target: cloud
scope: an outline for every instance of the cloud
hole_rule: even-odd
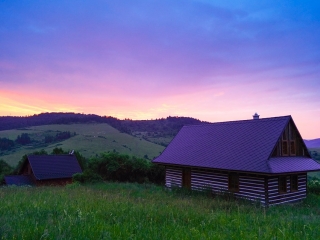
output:
[[[282,114],[284,108],[296,112],[302,112],[311,105],[314,109],[319,100],[317,93],[320,73],[320,31],[319,2],[289,1],[211,1],[207,0],[149,1],[143,0],[133,1],[125,0],[120,1],[25,1],[1,1],[0,6],[0,78],[1,90],[11,91],[3,104],[1,113],[8,112],[16,106],[22,109],[19,103],[26,101],[31,112],[61,109],[137,118],[144,117],[157,117],[180,114],[192,115],[205,120],[226,120],[223,116],[234,118],[247,116],[249,112],[262,108],[267,109],[264,115]],[[293,101],[300,108],[294,109],[289,106]]]

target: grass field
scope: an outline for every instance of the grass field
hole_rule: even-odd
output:
[[[143,158],[146,154],[150,160],[157,156],[163,151],[164,147],[124,133],[120,133],[119,131],[107,124],[71,124],[69,125],[46,125],[27,128],[25,129],[0,131],[0,137],[5,137],[14,140],[23,133],[28,133],[32,139],[35,139],[39,141],[44,138],[45,135],[57,133],[59,131],[70,131],[71,133],[76,132],[77,135],[61,142],[47,145],[37,143],[12,150],[5,153],[7,155],[0,155],[0,159],[3,159],[14,167],[24,154],[26,154],[43,149],[50,153],[55,147],[60,147],[66,150],[76,150],[86,157],[90,157],[100,153],[114,150],[121,153],[132,155]]]
[[[66,187],[12,188],[0,188],[0,239],[291,239],[320,239],[320,230],[319,226],[320,218],[320,196],[311,195],[302,203],[294,205],[277,206],[266,209],[245,202],[215,198],[210,198],[203,195],[170,192],[161,187],[153,185],[123,184],[115,183],[100,184],[84,186],[70,185]]]

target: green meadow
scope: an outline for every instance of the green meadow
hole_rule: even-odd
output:
[[[103,152],[114,151],[143,158],[147,157],[151,160],[163,151],[164,147],[145,140],[142,138],[132,136],[121,132],[107,124],[93,124],[76,124],[54,125],[48,125],[38,126],[15,130],[10,130],[0,131],[0,138],[7,138],[14,140],[23,133],[28,133],[35,142],[34,143],[7,151],[0,154],[0,159],[2,159],[9,163],[10,165],[15,166],[24,154],[28,154],[43,149],[48,152],[50,152],[57,147],[67,150],[77,150],[85,157],[89,158]],[[64,131],[68,131],[72,133],[76,133],[76,135],[66,140],[50,144],[44,144],[44,139],[46,135],[52,135]]]
[[[319,226],[320,218],[320,196],[309,194],[304,202],[293,205],[274,206],[267,209],[244,201],[229,200],[221,197],[209,197],[203,194],[195,193],[170,191],[155,185],[144,185],[124,183],[102,183],[82,186],[75,184],[64,187],[6,187],[0,188],[0,239],[291,239],[320,239],[320,230]]]

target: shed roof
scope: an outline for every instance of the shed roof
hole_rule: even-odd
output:
[[[82,172],[81,168],[75,155],[69,154],[67,155],[29,155],[27,159],[29,162],[34,175],[37,180],[53,179],[64,178],[71,178],[73,174]]]
[[[23,186],[24,185],[34,185],[33,181],[32,180],[31,176],[27,175],[9,175],[4,177],[5,181],[6,184],[9,185]]]
[[[247,120],[224,122],[201,125],[184,126],[159,157],[153,160],[154,163],[162,164],[179,165],[227,170],[250,172],[273,173],[288,172],[290,169],[294,171],[309,171],[320,170],[320,164],[309,158],[305,157],[295,162],[295,168],[289,168],[275,160],[268,161],[277,142],[289,121],[292,119],[290,115],[279,117],[268,118],[253,120]]]

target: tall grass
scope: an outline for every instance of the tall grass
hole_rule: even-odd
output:
[[[222,198],[210,198],[200,194],[167,191],[161,187],[150,185],[108,183],[83,186],[77,185],[71,185],[64,188],[59,187],[19,188],[0,188],[0,239],[320,239],[320,231],[319,227],[320,217],[320,196],[310,195],[303,203],[295,205],[278,206],[267,209],[242,201],[226,200]]]

